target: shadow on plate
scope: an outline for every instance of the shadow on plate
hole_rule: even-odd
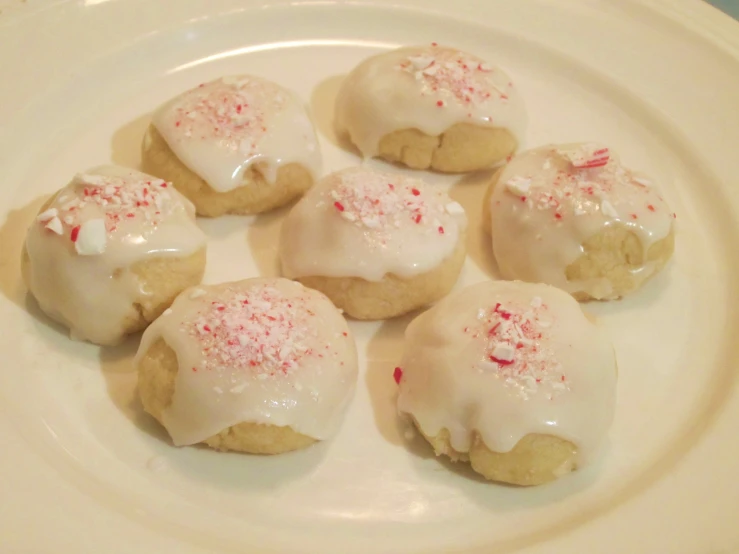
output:
[[[205,446],[200,445],[177,448],[173,446],[161,454],[170,469],[195,481],[202,482],[220,489],[243,492],[254,491],[271,491],[276,490],[298,479],[304,479],[314,471],[325,457],[330,445],[330,441],[316,443],[304,449],[277,455],[257,455],[233,452],[218,452]]]
[[[151,120],[151,114],[144,114],[119,128],[113,133],[111,141],[111,159],[115,164],[136,169],[140,169],[141,155],[141,146],[144,134]]]
[[[279,239],[282,222],[284,218],[298,200],[296,199],[287,205],[254,217],[248,227],[247,234],[247,240],[250,252],[261,277],[276,277],[281,275],[279,256]]]
[[[21,276],[21,256],[28,228],[32,224],[42,205],[48,200],[49,196],[45,195],[34,200],[22,207],[9,211],[4,222],[0,228],[0,290],[5,297],[17,305],[26,308],[26,289]]]
[[[318,132],[332,144],[344,151],[361,157],[359,151],[351,142],[346,135],[336,129],[334,114],[337,95],[346,77],[345,75],[334,75],[320,82],[312,91],[310,103],[312,118]]]
[[[214,218],[198,216],[197,221],[198,226],[205,232],[209,239],[222,239],[237,234],[242,234],[255,221],[255,216],[231,215],[225,215]]]
[[[325,455],[326,446],[319,443],[304,450],[272,457],[235,453],[217,452],[204,446],[175,447],[165,429],[152,417],[144,411],[137,392],[137,375],[133,362],[140,340],[140,334],[129,337],[123,344],[113,347],[101,348],[99,352],[100,368],[106,382],[108,395],[113,403],[133,425],[150,438],[151,457],[148,466],[155,471],[173,471],[195,481],[204,482],[217,488],[240,490],[268,490],[277,488],[312,471]]]
[[[621,313],[636,312],[642,313],[652,305],[659,301],[663,293],[670,288],[672,262],[668,262],[665,268],[637,290],[618,300],[604,301],[593,300],[579,303],[584,311],[595,316],[597,319]]]
[[[421,437],[417,435],[411,422],[397,412],[396,404],[397,394],[397,386],[393,377],[394,368],[400,364],[402,353],[405,328],[419,314],[420,310],[400,317],[384,321],[369,341],[366,352],[367,366],[365,376],[365,382],[370,399],[376,426],[383,438],[392,445],[404,447],[415,455],[424,458],[434,457],[433,452]]]
[[[128,337],[119,345],[108,347],[101,347],[99,351],[100,370],[106,382],[108,396],[117,409],[138,428],[149,436],[169,443],[168,434],[156,421],[145,413],[136,392],[137,376],[133,361],[140,342],[141,333],[137,333]]]
[[[490,235],[482,227],[482,203],[489,182],[496,169],[491,169],[468,174],[457,181],[449,190],[449,196],[464,207],[468,220],[467,242],[468,252],[468,258],[487,276],[492,279],[499,279],[499,271],[492,251]]]
[[[409,454],[413,466],[420,476],[436,483],[443,482],[460,490],[485,509],[496,511],[534,507],[557,502],[586,488],[597,478],[597,467],[582,471],[545,486],[529,488],[490,482],[474,471],[468,463],[453,462],[445,456],[436,456],[431,447],[409,419],[398,414],[396,409],[397,387],[393,377],[393,370],[401,361],[405,328],[419,312],[383,322],[368,344],[367,349],[368,364],[365,379],[370,398],[376,425],[382,437],[392,445],[403,447]]]
[[[33,323],[39,332],[39,336],[62,353],[76,356],[81,355],[86,359],[90,358],[88,352],[92,347],[86,343],[70,340],[67,328],[48,317],[41,309],[34,297],[29,294],[23,281],[21,273],[21,257],[28,228],[33,222],[42,205],[48,200],[49,195],[44,195],[19,208],[10,211],[0,229],[0,291],[9,300],[26,311],[33,319]]]

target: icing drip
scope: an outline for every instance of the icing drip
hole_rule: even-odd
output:
[[[645,252],[657,241],[665,238],[671,232],[675,216],[649,179],[622,166],[614,152],[598,144],[585,143],[557,146],[545,146],[518,155],[502,170],[490,200],[493,250],[504,278],[549,283],[570,292],[584,291],[598,298],[608,298],[614,293],[607,279],[593,279],[586,281],[567,281],[566,268],[584,253],[583,243],[614,223],[622,224],[637,235]],[[654,270],[648,262],[635,270],[634,274],[645,280]]]
[[[320,172],[320,154],[313,126],[301,102],[294,93],[266,80],[252,76],[227,77],[203,84],[171,100],[154,114],[153,123],[180,160],[218,192],[226,192],[241,185],[245,171],[253,165],[270,182],[274,182],[279,166],[297,162],[312,172],[315,178]]]
[[[451,446],[461,452],[468,452],[473,435],[478,432],[488,448],[498,452],[509,452],[521,438],[532,433],[550,434],[573,442],[577,446],[578,467],[590,461],[598,450],[612,421],[615,409],[616,367],[613,348],[598,328],[587,320],[576,301],[563,291],[547,285],[517,282],[495,281],[474,285],[446,298],[411,322],[407,329],[403,358],[393,375],[399,386],[398,409],[412,415],[426,435],[435,436],[443,429],[449,430]]]
[[[511,80],[500,68],[495,67],[472,55],[450,48],[432,45],[427,46],[403,48],[374,56],[361,63],[347,78],[337,99],[337,124],[349,134],[364,156],[377,156],[380,139],[386,135],[402,129],[418,129],[431,136],[438,136],[456,123],[470,123],[483,126],[508,128],[521,143],[526,120],[523,102]]]
[[[444,193],[433,189],[418,179],[364,168],[352,168],[329,175],[316,184],[293,209],[284,222],[281,236],[280,253],[284,275],[292,278],[306,276],[356,277],[377,282],[390,273],[404,277],[408,277],[429,271],[438,265],[454,251],[467,226],[463,208]]]
[[[30,290],[46,313],[69,327],[73,336],[104,344],[112,343],[121,339],[120,332],[123,321],[135,315],[134,303],[148,294],[129,270],[131,265],[153,257],[187,257],[204,246],[206,238],[195,223],[193,205],[166,182],[139,172],[115,166],[103,166],[77,176],[53,198],[48,208],[40,214],[29,230],[26,247],[30,262]]]
[[[163,421],[175,444],[182,445],[200,442],[226,428],[245,421],[291,427],[298,432],[319,439],[328,438],[336,432],[353,393],[357,374],[356,348],[345,321],[336,308],[322,294],[285,279],[250,279],[240,282],[198,287],[184,292],[178,297],[168,312],[154,322],[144,333],[138,355],[139,359],[157,340],[162,339],[176,352],[179,367],[172,404],[163,412]]]

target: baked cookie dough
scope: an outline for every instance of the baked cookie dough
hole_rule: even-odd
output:
[[[603,300],[617,299],[638,288],[665,266],[674,251],[674,215],[650,178],[623,167],[612,149],[593,143],[543,146],[517,155],[493,177],[484,206],[485,213],[483,220],[491,229],[493,251],[503,278],[548,283],[568,291],[580,300],[596,299]]]
[[[164,426],[177,446],[203,443],[215,449],[261,454],[277,454],[301,448],[334,435],[352,398],[357,378],[357,354],[354,340],[343,317],[325,296],[296,282],[278,278],[255,278],[237,282],[191,288],[183,292],[168,310],[150,326],[144,334],[136,359],[139,377],[138,390],[144,408]]]
[[[403,359],[394,374],[399,386],[398,410],[409,416],[438,455],[444,455],[455,461],[469,462],[475,471],[490,480],[519,485],[537,485],[554,480],[593,461],[614,417],[617,371],[613,347],[581,310],[579,304],[565,292],[547,285],[518,282],[494,281],[479,283],[449,296],[411,322],[406,331]]]
[[[396,174],[359,167],[336,172],[322,179],[293,208],[284,221],[280,239],[280,258],[284,275],[322,292],[349,315],[358,319],[383,319],[403,314],[433,302],[448,294],[458,279],[466,254],[466,218],[463,208],[444,192],[429,186],[420,180]]]
[[[512,154],[521,142],[526,123],[526,116],[523,101],[509,76],[501,69],[487,63],[474,55],[433,43],[426,46],[406,47],[373,56],[359,64],[347,77],[338,95],[336,105],[336,124],[339,131],[347,135],[365,157],[379,157],[417,169],[432,169],[443,172],[466,172],[491,166]]]
[[[213,217],[225,214],[252,214],[267,211],[288,203],[309,188],[320,173],[321,159],[316,135],[312,123],[299,98],[293,93],[269,81],[254,76],[240,75],[225,77],[203,84],[176,97],[157,110],[145,135],[142,147],[142,163],[145,170],[171,182],[195,204],[198,214]]]
[[[126,168],[115,166],[102,166],[77,176],[46,203],[28,231],[21,264],[23,277],[30,293],[48,316],[69,328],[72,337],[103,345],[117,344],[127,335],[141,330],[162,313],[182,290],[200,282],[205,268],[206,238],[196,223],[193,205],[166,181]]]

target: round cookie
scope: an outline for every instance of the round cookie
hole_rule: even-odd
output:
[[[28,231],[21,264],[24,281],[41,308],[48,316],[69,328],[72,337],[103,345],[117,344],[127,335],[141,330],[162,313],[182,290],[201,281],[206,259],[206,238],[195,222],[194,206],[167,182],[133,170],[116,166],[103,166],[77,176],[46,203]]]
[[[294,93],[266,80],[252,76],[241,75],[221,78],[201,85],[176,97],[157,110],[145,135],[142,147],[142,163],[145,170],[174,183],[177,188],[194,203],[198,214],[214,217],[226,214],[251,214],[263,212],[284,205],[311,187],[320,170],[320,153],[313,125],[300,100]]]
[[[438,455],[444,455],[455,461],[469,462],[475,471],[490,480],[519,485],[536,485],[551,481],[587,464],[595,457],[614,417],[617,372],[613,347],[581,310],[576,300],[563,291],[547,285],[518,282],[494,281],[474,285],[446,298],[411,322],[406,331],[403,359],[394,374],[399,386],[398,410],[409,416]]]
[[[485,200],[483,220],[492,233],[492,248],[503,278],[547,283],[568,291],[579,300],[606,300],[617,299],[638,288],[664,267],[674,251],[674,214],[651,181],[643,175],[623,167],[613,151],[594,143],[544,146],[519,154],[494,175]]]
[[[138,389],[144,408],[165,427],[176,446],[204,443],[215,449],[262,454],[276,454],[301,448],[334,435],[352,398],[357,378],[357,356],[356,347],[345,320],[325,296],[298,283],[280,278],[255,278],[232,283],[192,288],[182,293],[168,310],[145,331],[135,361],[139,374]]]
[[[465,172],[488,167],[510,156],[521,142],[526,123],[526,116],[523,101],[511,80],[503,71],[470,54],[434,44],[426,46],[405,47],[370,57],[355,68],[344,81],[336,101],[336,122],[338,130],[347,135],[365,157],[379,157],[417,169],[432,169],[443,172]]]
[[[283,223],[279,251],[283,274],[325,294],[340,308],[356,319],[383,319],[403,314],[431,303],[448,294],[458,279],[466,254],[466,218],[463,208],[444,192],[430,187],[418,179],[359,167],[336,172],[323,178],[293,208]]]

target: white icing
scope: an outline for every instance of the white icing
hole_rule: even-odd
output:
[[[132,264],[153,257],[186,257],[204,246],[206,238],[195,222],[193,205],[163,180],[118,166],[104,166],[78,176],[55,196],[49,208],[39,215],[28,231],[26,248],[30,261],[30,291],[46,314],[67,326],[74,337],[102,344],[110,344],[120,341],[123,322],[136,316],[134,303],[147,295],[129,268]]]
[[[625,225],[640,238],[645,253],[653,243],[668,236],[673,227],[674,215],[654,186],[645,186],[647,179],[623,167],[613,151],[592,143],[544,146],[517,155],[502,170],[490,200],[493,251],[503,278],[552,284],[571,293],[583,291],[596,298],[611,298],[615,295],[611,283],[606,278],[595,278],[585,281],[568,281],[564,270],[584,253],[583,243],[613,223]],[[648,262],[633,270],[632,274],[639,279],[646,279],[655,271],[654,264]]]
[[[348,75],[337,98],[336,111],[337,126],[348,133],[363,155],[369,157],[377,155],[381,138],[392,132],[405,129],[417,129],[428,135],[438,136],[455,124],[464,122],[483,126],[509,129],[521,144],[526,124],[525,108],[521,97],[508,75],[499,68],[491,66],[475,56],[450,48],[431,45],[402,48],[374,56],[364,61]]]
[[[468,452],[474,432],[478,433],[488,448],[498,452],[509,452],[521,438],[531,433],[549,434],[571,441],[577,447],[578,467],[592,459],[606,435],[614,416],[616,385],[616,363],[612,346],[599,329],[588,321],[575,300],[564,292],[548,285],[517,282],[495,281],[474,285],[446,298],[410,323],[407,329],[399,386],[398,409],[412,415],[426,435],[435,436],[443,429],[449,430],[451,446],[461,452]]]
[[[176,353],[179,367],[172,404],[163,411],[163,423],[177,446],[198,443],[228,427],[244,422],[289,426],[299,433],[323,440],[335,434],[353,394],[357,377],[357,355],[354,340],[343,317],[325,296],[296,282],[277,278],[263,278],[203,287],[183,292],[173,303],[170,314],[159,318],[144,332],[137,357],[142,356],[161,337]]]
[[[264,79],[246,75],[219,79],[199,86],[176,97],[164,105],[154,114],[152,122],[174,153],[185,165],[209,184],[215,191],[226,192],[242,185],[244,173],[252,165],[270,182],[275,182],[278,167],[292,163],[302,164],[316,179],[322,169],[317,139],[312,123],[299,98],[292,92]]]
[[[310,276],[357,277],[370,281],[379,281],[389,273],[406,278],[432,270],[451,254],[463,238],[467,220],[461,205],[451,201],[446,193],[429,186],[415,178],[360,167],[342,170],[324,177],[295,205],[284,221],[280,241],[280,256],[283,274],[290,278]]]

